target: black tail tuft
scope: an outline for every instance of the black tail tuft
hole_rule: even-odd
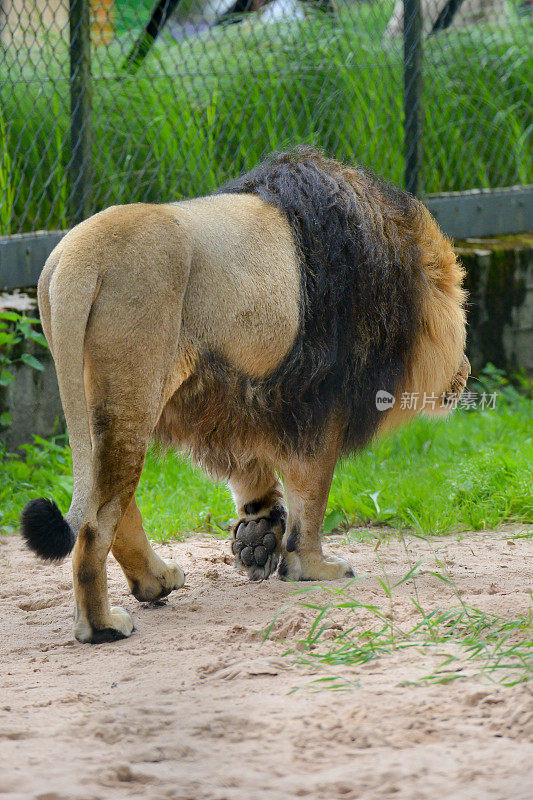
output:
[[[21,518],[21,532],[27,546],[35,553],[42,558],[49,561],[59,561],[63,559],[72,551],[76,538],[69,525],[63,517],[57,505],[52,501],[42,498],[29,502],[23,510]]]

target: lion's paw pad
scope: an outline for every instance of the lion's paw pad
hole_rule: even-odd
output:
[[[232,551],[236,558],[237,566],[246,569],[251,579],[256,580],[268,577],[277,568],[277,553],[278,539],[272,529],[272,522],[267,517],[256,520],[241,522],[237,527],[232,545]]]

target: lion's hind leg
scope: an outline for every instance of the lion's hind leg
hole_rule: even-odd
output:
[[[92,436],[92,485],[87,508],[73,553],[73,573],[76,607],[74,630],[76,638],[84,642],[98,642],[129,636],[134,625],[126,611],[109,607],[106,576],[106,559],[112,547],[133,588],[137,586],[140,597],[157,596],[174,586],[165,566],[151,549],[146,539],[134,496],[142,471],[150,437],[159,416],[164,399],[161,389],[165,384],[166,367],[163,354],[155,341],[143,351],[137,352],[137,360],[128,364],[126,369],[116,342],[112,339],[97,343],[89,338],[88,373],[86,384]],[[175,583],[184,582],[180,569]]]
[[[133,631],[133,621],[126,611],[117,607],[110,607],[107,589],[106,560],[114,541],[117,530],[132,499],[141,474],[149,438],[148,420],[132,411],[113,403],[106,403],[107,411],[99,413],[93,441],[93,484],[88,505],[73,552],[72,560],[75,601],[74,634],[79,641],[95,643],[128,637]]]
[[[245,470],[232,474],[229,483],[235,502],[239,519],[233,530],[232,551],[235,557],[235,565],[238,570],[246,572],[251,580],[260,580],[268,578],[277,568],[283,534],[285,529],[286,510],[283,501],[282,487],[273,469],[256,461]]]
[[[152,549],[144,531],[141,514],[138,508],[134,497],[132,497],[117,530],[112,549],[113,554],[121,566],[133,595],[140,601],[153,601],[166,597],[170,592],[183,586],[185,581],[185,574],[179,566],[163,559]]]

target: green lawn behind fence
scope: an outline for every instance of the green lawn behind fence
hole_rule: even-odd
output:
[[[382,35],[392,3],[351,5],[333,22],[311,16],[298,22],[268,25],[260,20],[209,32],[179,43],[165,33],[136,75],[121,73],[119,67],[137,32],[122,32],[109,50],[97,49],[94,58],[93,124],[95,145],[96,207],[145,199],[175,199],[209,192],[228,178],[251,166],[268,151],[301,142],[315,143],[339,158],[363,161],[401,186],[403,178],[402,87],[402,41],[384,43]],[[424,66],[425,89],[424,188],[429,192],[526,183],[532,180],[531,144],[533,96],[531,35],[533,24],[526,18],[513,17],[510,24],[474,28],[438,36],[426,42]],[[36,54],[6,53],[1,72],[0,152],[8,153],[0,163],[0,233],[65,226],[67,222],[68,109],[67,54],[65,43],[49,42]]]
[[[493,528],[506,521],[533,523],[533,403],[504,383],[500,388],[495,408],[472,411],[459,410],[445,422],[420,417],[412,425],[377,443],[361,454],[338,465],[334,477],[325,524],[326,533],[337,527],[356,536],[377,525],[414,529],[424,534],[441,534],[469,529]],[[172,452],[162,457],[151,451],[148,456],[137,495],[149,536],[156,540],[183,536],[186,532],[201,531],[226,535],[234,510],[229,493],[223,484],[211,482],[201,471],[193,468],[186,459]],[[26,458],[5,454],[0,462],[0,530],[15,532],[20,512],[27,501],[43,495],[55,498],[64,512],[68,507],[72,490],[70,452],[62,442],[37,439],[35,444],[26,447]]]

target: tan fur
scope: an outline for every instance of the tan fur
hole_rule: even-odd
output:
[[[288,517],[284,539],[283,559],[279,569],[283,577],[292,580],[332,580],[354,576],[350,563],[341,558],[323,553],[320,540],[325,512],[334,471],[342,447],[342,429],[337,421],[331,420],[322,452],[312,459],[295,459],[281,466],[288,507]],[[294,547],[290,543],[290,536],[294,536]]]
[[[194,242],[191,274],[184,301],[183,329],[192,340],[221,352],[235,367],[254,377],[260,377],[274,369],[292,345],[297,331],[299,316],[299,276],[294,245],[289,227],[279,211],[253,195],[218,195],[179,203],[174,209],[180,224]]]
[[[425,279],[422,314],[422,329],[415,346],[410,364],[397,393],[395,405],[384,419],[381,431],[393,428],[408,421],[421,411],[424,395],[436,397],[435,407],[428,403],[423,410],[427,414],[433,416],[447,415],[454,405],[442,401],[443,396],[451,392],[455,395],[464,389],[470,368],[463,363],[466,337],[466,317],[464,309],[466,294],[462,287],[464,272],[456,257],[450,240],[442,234],[437,224],[425,207],[420,204],[421,225],[416,232],[424,267]],[[401,408],[401,398],[404,393],[416,395],[416,408]],[[465,371],[464,381],[459,380]]]
[[[266,577],[281,554],[284,576],[295,579],[333,579],[352,573],[349,563],[323,555],[319,539],[333,471],[342,443],[342,420],[332,420],[321,451],[310,458],[289,458],[243,416],[238,403],[202,366],[202,352],[218,352],[237,373],[256,379],[272,372],[290,350],[298,330],[300,307],[299,265],[289,226],[280,212],[254,195],[221,195],[170,205],[140,204],[106,209],[70,231],[49,258],[39,282],[39,301],[45,333],[53,353],[73,452],[74,494],[67,520],[78,535],[72,559],[76,600],[75,635],[83,642],[130,635],[134,625],[125,610],[109,607],[105,562],[111,549],[121,564],[131,589],[139,599],[155,599],[184,584],[183,571],[159,558],[148,543],[134,497],[150,436],[155,428],[170,442],[191,449],[211,471],[229,478],[238,512],[246,524],[268,519],[276,539],[276,551],[263,571],[256,569],[254,577]],[[464,344],[462,274],[452,250],[426,211],[418,231],[401,234],[418,236],[425,269],[423,326],[401,391],[457,392]],[[383,235],[396,235],[402,221],[389,219],[385,210],[380,222]],[[281,471],[290,513],[285,531],[282,489],[275,470]],[[383,427],[394,425],[406,417],[397,403]]]
[[[141,514],[133,497],[132,498],[117,529],[112,548],[113,555],[121,565],[129,584],[131,591],[138,600],[149,601],[165,596],[174,589],[182,588],[186,577],[180,567],[160,558],[149,545],[143,526]]]

